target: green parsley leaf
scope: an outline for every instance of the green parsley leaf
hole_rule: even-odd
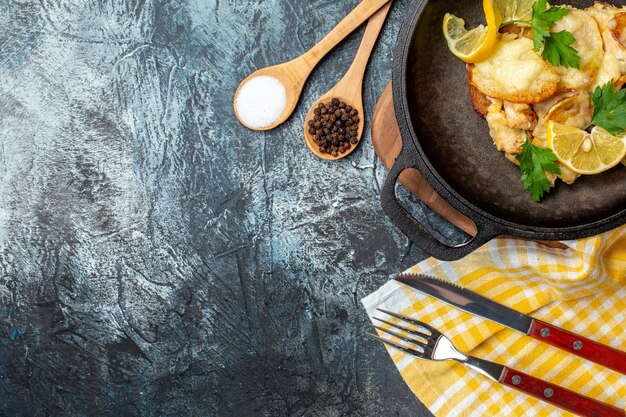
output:
[[[523,174],[521,178],[525,188],[529,191],[534,202],[539,202],[544,195],[550,191],[550,183],[546,175],[546,171],[555,174],[560,174],[560,167],[556,164],[557,158],[552,149],[546,149],[533,145],[527,133],[527,139],[525,143],[522,147],[522,153],[517,155],[516,158],[519,162]]]
[[[530,24],[533,30],[533,39],[535,52],[539,52],[543,44],[544,39],[550,36],[549,29],[553,27],[556,23],[556,22],[564,17],[569,13],[569,9],[561,7],[552,7],[548,8],[547,0],[537,0],[532,6],[532,16]]]
[[[558,66],[580,68],[580,57],[577,50],[572,47],[575,42],[575,38],[570,32],[564,31],[553,33],[548,30],[555,26],[556,22],[569,14],[570,9],[563,7],[549,7],[546,0],[537,0],[532,7],[533,12],[530,24],[533,31],[533,42],[535,52],[539,52],[543,46],[542,57],[554,66]]]
[[[574,36],[569,31],[562,31],[555,33],[551,33],[551,36],[545,39],[544,49],[542,55],[545,60],[554,66],[572,67],[580,70],[580,63],[581,59],[577,50],[572,47],[576,40]]]
[[[626,132],[626,90],[622,89],[616,92],[613,79],[601,87],[597,87],[592,96],[594,107],[594,112],[593,119],[590,125],[594,125],[599,126],[615,136]]]

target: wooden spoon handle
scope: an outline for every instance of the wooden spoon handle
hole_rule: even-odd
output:
[[[348,79],[348,74],[352,74],[353,77],[361,78],[362,79],[370,57],[379,35],[386,20],[387,15],[391,7],[392,1],[389,1],[387,5],[383,6],[379,11],[370,18],[366,30],[364,34],[357,54],[351,66],[346,75]]]
[[[304,60],[310,69],[314,68],[321,59],[350,33],[351,33],[383,6],[391,0],[364,0],[355,8],[317,44],[307,52],[302,55],[300,59]]]
[[[390,1],[375,13],[369,20],[358,51],[352,64],[340,82],[335,86],[334,91],[341,91],[341,95],[345,98],[349,100],[355,105],[362,102],[362,88],[364,75],[372,52],[391,6],[392,1]]]

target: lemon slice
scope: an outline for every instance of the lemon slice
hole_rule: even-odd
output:
[[[508,23],[506,22],[529,21],[532,19],[532,6],[536,0],[493,0],[495,10],[501,15],[501,22]]]
[[[576,173],[590,175],[602,173],[618,165],[626,156],[626,135],[614,136],[596,125],[590,134],[580,129],[552,122],[548,122],[548,143],[561,163]]]
[[[465,28],[465,20],[448,13],[444,16],[443,27],[443,32],[449,48],[453,54],[466,63],[476,63],[482,61],[491,54],[498,39],[499,20],[496,16],[496,12],[493,4],[493,0],[483,0],[483,5],[487,26],[481,25],[469,31]]]

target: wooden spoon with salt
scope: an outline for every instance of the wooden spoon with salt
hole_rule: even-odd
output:
[[[273,129],[289,118],[298,103],[303,87],[311,72],[326,54],[376,12],[391,0],[364,0],[317,44],[307,52],[292,61],[258,70],[241,82],[235,94],[234,103],[235,115],[242,124],[252,130],[264,131]],[[243,86],[252,79],[261,76],[269,76],[279,81],[285,89],[287,99],[283,111],[276,119],[264,126],[257,126],[246,123],[247,117],[238,112],[237,100]]]
[[[305,119],[304,132],[306,142],[310,150],[320,158],[328,160],[339,160],[351,154],[356,148],[360,142],[364,128],[364,117],[362,93],[363,80],[366,68],[375,44],[385,21],[392,2],[391,0],[370,18],[356,56],[351,66],[342,79],[332,88],[318,99],[310,109]],[[350,148],[343,153],[338,153],[334,156],[330,153],[322,153],[319,146],[314,141],[314,135],[309,132],[310,127],[308,122],[314,118],[314,112],[320,103],[328,104],[334,97],[357,110],[359,119],[356,144],[350,144]]]

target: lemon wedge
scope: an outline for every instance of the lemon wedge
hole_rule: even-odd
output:
[[[495,11],[501,15],[501,22],[508,23],[506,22],[530,21],[532,18],[532,5],[537,0],[493,0]]]
[[[448,13],[444,16],[443,25],[443,32],[449,48],[453,54],[466,63],[476,63],[482,61],[491,54],[498,39],[498,35],[500,19],[497,16],[494,7],[493,0],[483,0],[483,7],[486,20],[488,26],[481,25],[468,31],[465,27],[465,20]]]
[[[584,130],[552,122],[548,122],[548,143],[560,162],[577,174],[592,175],[604,172],[618,165],[626,156],[626,135],[614,136],[605,130],[596,126],[589,134]]]

